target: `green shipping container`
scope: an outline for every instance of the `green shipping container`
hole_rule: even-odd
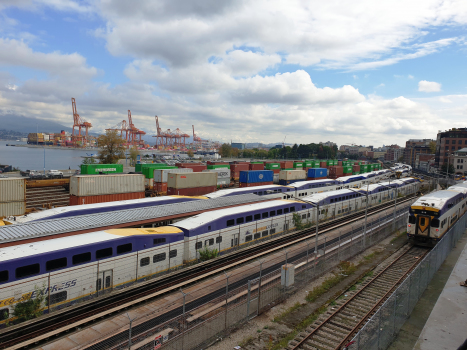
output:
[[[264,164],[264,162],[258,162],[260,161],[256,162],[250,162],[250,164]]]
[[[328,166],[333,166],[334,164],[333,160],[326,160],[327,167]]]
[[[213,169],[226,168],[230,169],[230,165],[222,164],[224,165],[207,165],[207,169]]]
[[[303,167],[309,168],[314,166],[312,164],[314,163],[311,161],[304,161],[303,163]]]
[[[283,170],[296,170],[298,169],[291,168],[288,168],[284,169],[280,169]]]
[[[123,173],[123,164],[82,164],[81,167],[81,174],[84,174],[93,175],[101,173],[108,174]]]
[[[266,163],[265,165],[265,169],[268,170],[280,169],[280,163]]]
[[[293,165],[294,168],[303,168],[303,164],[305,163],[302,162],[294,162]]]
[[[343,166],[343,173],[346,173],[347,174],[352,172],[352,166],[351,166],[345,165],[347,166]]]
[[[312,167],[315,168],[320,168],[320,162],[319,160],[315,160],[313,161],[312,162]]]
[[[154,169],[163,169],[167,167],[169,165],[162,163],[151,163],[143,164],[145,163],[135,164],[135,172],[142,172],[142,167],[145,166],[151,167]]]
[[[144,164],[142,168],[142,172],[145,177],[146,178],[150,179],[154,177],[154,170],[157,169],[178,169],[177,167],[173,166],[169,166],[165,165],[164,167],[157,167],[147,166],[153,164]]]
[[[361,173],[359,172],[352,172],[352,175],[358,175]]]

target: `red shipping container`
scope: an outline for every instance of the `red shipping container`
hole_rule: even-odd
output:
[[[219,162],[211,161],[207,161],[207,164],[210,165],[229,165],[229,163],[225,162]]]
[[[239,180],[240,175],[240,171],[245,171],[249,170],[249,164],[247,163],[238,163],[236,164],[231,164],[230,168],[231,174],[231,178],[235,180]]]
[[[272,185],[275,183],[271,182],[262,182],[258,183],[239,183],[239,187],[252,187],[268,185]]]
[[[293,168],[293,161],[282,161],[284,162],[280,162],[281,169],[289,169]]]
[[[320,162],[320,168],[327,168],[328,166],[327,167],[327,162]]]
[[[338,166],[342,166],[342,161],[338,161]]]
[[[167,195],[174,195],[193,196],[201,196],[210,193],[214,192],[217,190],[217,186],[208,186],[206,187],[185,188],[181,189],[169,188],[167,190]]]
[[[166,193],[167,191],[167,182],[154,182],[154,191],[161,193]]]
[[[352,166],[353,172],[360,172],[360,166],[358,165],[354,165]]]
[[[193,169],[193,172],[202,172],[203,170],[207,170],[207,165],[204,165],[200,163],[177,163],[176,166],[180,168],[189,168]]]
[[[314,180],[327,179],[327,177],[318,177],[314,178],[308,177],[307,180]]]
[[[264,170],[264,164],[249,164],[249,170]]]
[[[329,173],[330,177],[333,176],[343,176],[343,167],[341,166],[333,166],[329,167]]]
[[[350,176],[353,174],[351,173],[344,173],[343,176]]]
[[[280,174],[281,169],[274,169],[272,170],[274,174]]]
[[[103,195],[87,196],[78,196],[70,195],[70,206],[75,205],[91,204],[107,202],[119,201],[137,199],[145,198],[145,192],[131,192],[133,193],[110,194]]]

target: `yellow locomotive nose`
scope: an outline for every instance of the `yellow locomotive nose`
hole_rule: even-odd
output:
[[[424,232],[429,225],[429,218],[423,216],[419,216],[419,228],[422,233]]]

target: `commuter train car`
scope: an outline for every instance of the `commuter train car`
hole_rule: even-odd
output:
[[[285,199],[294,197],[293,188],[288,186],[276,185],[264,185],[260,186],[248,187],[229,189],[224,189],[214,192],[205,195],[205,197],[214,199],[215,198],[225,197],[230,196],[247,194],[266,195],[275,195],[276,197]]]
[[[409,211],[407,230],[408,240],[418,245],[429,246],[434,246],[443,236],[454,223],[463,215],[467,209],[467,187],[463,184],[458,184],[448,188],[447,190],[443,190],[427,194],[418,199],[411,207]]]
[[[128,209],[137,209],[161,205],[171,204],[190,201],[201,199],[206,197],[196,197],[180,196],[172,195],[174,196],[155,197],[130,200],[119,201],[80,205],[56,208],[28,214],[22,216],[18,216],[13,220],[5,220],[10,224],[62,218],[83,215],[88,215]]]

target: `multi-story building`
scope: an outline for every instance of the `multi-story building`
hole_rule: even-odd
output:
[[[417,154],[416,157],[414,168],[429,172],[431,167],[434,163],[435,155],[433,154]]]
[[[403,155],[404,149],[397,145],[392,145],[390,146],[389,146],[385,154],[384,155],[384,160],[387,161],[398,161],[399,158]]]
[[[337,146],[337,144],[333,142],[329,141],[325,142],[319,142],[319,144],[323,144],[322,145],[330,147]]]
[[[452,160],[452,164],[454,165],[454,170],[456,174],[460,174],[465,175],[467,174],[467,148],[462,148],[462,149],[455,151],[453,156],[450,161]]]
[[[467,146],[467,128],[455,128],[445,131],[439,131],[437,135],[436,146],[435,161],[435,165],[439,168],[448,163],[448,157],[452,157],[452,154],[456,151],[458,151]]]
[[[417,154],[431,154],[432,152],[430,147],[430,143],[435,141],[430,139],[411,139],[406,142],[406,147],[403,154],[403,162],[415,168],[415,163]]]
[[[234,148],[236,148],[240,150],[244,150],[246,148],[246,144],[244,143],[231,143],[231,147]]]

